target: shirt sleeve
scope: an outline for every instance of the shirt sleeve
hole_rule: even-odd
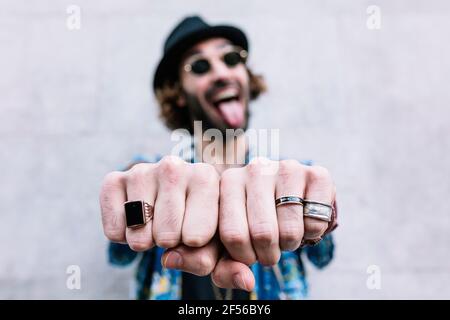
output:
[[[323,268],[329,264],[333,258],[335,245],[334,247],[333,237],[331,233],[324,236],[323,240],[316,244],[318,245],[305,247],[304,249],[308,258],[311,262],[313,264],[319,269]]]
[[[133,262],[133,260],[137,257],[138,253],[130,249],[130,247],[126,244],[122,244],[110,242],[108,248],[108,260],[110,264],[117,266],[124,266],[128,265]]]

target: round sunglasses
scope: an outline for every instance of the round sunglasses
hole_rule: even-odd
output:
[[[222,55],[221,59],[225,64],[226,66],[230,68],[234,67],[240,63],[245,63],[247,59],[248,54],[246,50],[239,48],[235,48],[232,50],[227,52]],[[207,58],[199,58],[190,63],[184,64],[184,69],[186,72],[190,72],[196,75],[203,75],[210,71],[211,67],[211,64]]]

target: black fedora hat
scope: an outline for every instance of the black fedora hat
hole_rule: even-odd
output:
[[[211,26],[198,16],[191,16],[185,18],[175,27],[166,40],[164,46],[163,56],[156,69],[153,81],[153,89],[155,90],[163,86],[166,82],[173,83],[177,78],[179,60],[184,53],[191,47],[200,41],[215,37],[221,37],[226,39],[248,51],[248,41],[246,36],[243,31],[235,27],[227,25],[221,25]]]

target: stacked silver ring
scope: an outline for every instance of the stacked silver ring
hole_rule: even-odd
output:
[[[333,207],[328,204],[316,201],[306,200],[302,198],[295,196],[283,196],[275,200],[275,206],[277,207],[284,204],[297,204],[303,206],[303,216],[328,222],[331,222],[333,213]],[[300,247],[309,246],[314,246],[322,240],[322,236],[314,239],[303,239]]]
[[[276,198],[275,205],[277,206],[285,204],[293,204],[304,205],[304,201],[302,198],[295,196],[284,196],[277,199]]]
[[[327,204],[315,201],[305,200],[303,201],[305,202],[304,209],[304,217],[309,217],[325,221],[330,222],[332,217],[332,210],[333,210],[332,206]]]
[[[297,204],[303,206],[303,213],[304,217],[308,217],[318,219],[324,221],[330,222],[332,217],[332,206],[325,203],[315,201],[307,200],[297,196],[283,196],[275,199],[275,204],[277,207],[281,205],[288,204]]]
[[[275,202],[276,207],[286,204],[297,204],[303,206],[303,216],[321,220],[327,222],[331,222],[332,218],[333,208],[332,206],[325,203],[320,202],[316,201],[306,200],[300,197],[294,196],[283,196],[276,199]],[[319,243],[322,239],[322,236],[314,239],[303,239],[301,243],[301,247],[308,246],[313,246]]]

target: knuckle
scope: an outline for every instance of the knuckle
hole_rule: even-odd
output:
[[[180,234],[177,232],[158,232],[160,233],[155,233],[155,241],[158,246],[164,248],[172,248],[176,246],[180,243]]]
[[[122,172],[118,171],[112,171],[105,175],[104,180],[103,178],[103,183],[102,185],[107,187],[112,186],[120,185],[123,181],[124,175],[126,175]]]
[[[312,238],[316,238],[321,236],[326,230],[328,226],[329,225],[325,222],[318,221],[314,219],[310,218],[306,218],[305,221],[305,237]]]
[[[275,238],[276,235],[272,227],[267,223],[260,223],[251,227],[250,230],[251,237],[253,242],[255,242],[261,245],[262,246],[270,245],[274,243],[276,239]]]
[[[176,247],[178,245],[179,241],[174,239],[157,239],[156,242],[157,246],[162,247],[160,248],[165,248],[167,249]]]
[[[212,258],[209,254],[203,254],[198,257],[197,262],[197,275],[200,276],[206,276],[210,274],[213,270],[215,266],[215,264]]]
[[[301,166],[298,162],[298,161],[290,159],[286,159],[288,160],[282,160],[279,162],[280,168],[279,166],[280,172],[280,174],[288,174],[296,171],[300,169],[301,167]]]
[[[304,180],[303,175],[304,177],[304,170],[300,164],[295,160],[282,160],[279,164],[278,178],[282,183],[286,183],[290,180],[292,179],[301,180],[299,179]]]
[[[121,242],[124,240],[125,236],[125,232],[124,230],[120,230],[116,228],[108,226],[105,226],[104,229],[104,234],[106,237],[108,239],[113,242]]]
[[[132,168],[127,171],[126,170],[125,176],[128,184],[129,183],[139,183],[145,179],[149,176],[150,176],[154,167],[154,164],[144,163],[137,163],[139,164],[135,164]]]
[[[210,235],[206,234],[191,234],[187,233],[189,234],[183,234],[182,239],[183,244],[184,244],[190,247],[201,247],[208,243],[211,237]]]
[[[134,251],[141,252],[147,250],[151,248],[151,242],[138,237],[139,238],[133,238],[128,240],[128,244],[130,248]]]
[[[246,166],[248,176],[252,178],[253,177],[257,177],[261,175],[263,170],[263,167],[262,160],[258,158],[256,158]]]
[[[153,164],[145,163],[138,163],[134,165],[128,170],[126,172],[131,175],[140,175],[143,173],[147,172],[149,168],[153,166]]]
[[[247,175],[248,179],[253,179],[264,176],[273,176],[277,174],[279,169],[279,161],[273,161],[267,158],[261,157],[255,157],[245,168],[247,171]]]
[[[199,184],[207,186],[218,185],[220,179],[219,175],[213,166],[209,164],[203,163],[196,163],[191,165],[194,169],[193,172],[193,176],[196,182]]]
[[[310,166],[308,170],[308,175],[312,182],[330,182],[331,180],[331,176],[329,172],[326,168],[319,166]]]
[[[248,241],[247,237],[245,237],[243,233],[235,230],[223,230],[220,235],[222,242],[227,245],[235,247],[241,247],[245,245]]]
[[[302,240],[303,234],[301,228],[289,227],[285,227],[280,233],[280,242],[285,242],[289,243],[298,242]]]
[[[102,211],[106,208],[108,208],[111,201],[112,193],[115,190],[122,188],[124,184],[124,179],[125,173],[117,171],[114,171],[107,174],[103,179],[100,191],[99,198],[100,204]]]
[[[280,259],[281,256],[281,252],[279,250],[278,252],[274,252],[264,257],[260,257],[259,261],[263,266],[272,266],[276,264],[277,264]]]
[[[158,171],[160,179],[164,179],[169,182],[175,184],[179,182],[184,172],[185,165],[186,163],[181,159],[177,157],[173,156],[164,156],[158,163]]]

